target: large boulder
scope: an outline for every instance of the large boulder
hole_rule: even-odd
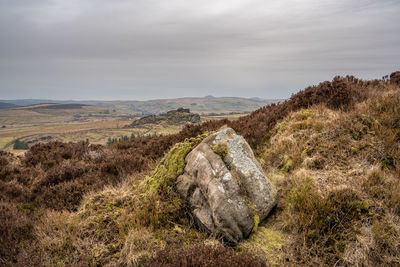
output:
[[[224,237],[229,242],[236,243],[257,229],[258,223],[264,219],[275,205],[277,200],[277,192],[275,188],[264,174],[250,147],[243,137],[237,135],[232,128],[225,128],[211,135],[204,140],[185,157],[186,165],[183,174],[177,178],[177,190],[189,204],[192,214],[199,226],[205,228],[213,234]]]

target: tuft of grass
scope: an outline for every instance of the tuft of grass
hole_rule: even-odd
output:
[[[285,242],[284,235],[280,231],[264,226],[260,226],[257,232],[253,233],[248,239],[238,244],[237,250],[239,253],[244,252],[250,252],[260,258],[264,259],[269,266],[277,266],[280,264],[283,253],[282,254],[282,249]]]
[[[147,228],[142,228],[140,229],[132,229],[129,233],[125,240],[123,247],[120,254],[120,258],[118,264],[126,266],[138,266],[146,260],[151,257],[153,252],[158,250],[162,248],[162,245]]]
[[[281,170],[281,171],[285,173],[289,173],[293,168],[293,162],[289,157],[285,156],[284,159],[281,164],[282,165]]]
[[[399,179],[394,177],[390,174],[384,173],[384,167],[378,165],[372,167],[367,174],[366,179],[362,182],[362,187],[367,194],[376,202],[376,205],[380,206],[384,205],[386,209],[395,214],[400,216],[400,183]]]
[[[398,229],[393,225],[390,222],[389,218],[383,218],[380,220],[375,220],[372,225],[371,229],[374,237],[374,245],[370,252],[369,257],[371,262],[373,262],[377,265],[386,266],[394,266],[399,264],[400,260],[399,256],[400,250],[400,244],[399,239],[400,237]]]
[[[316,257],[324,264],[330,265],[343,260],[343,254],[347,244],[355,239],[362,221],[368,214],[369,204],[367,201],[361,199],[357,193],[350,189],[341,189],[330,192],[327,197],[323,197],[314,189],[312,179],[306,178],[305,180],[297,181],[288,195],[286,200],[287,204],[289,225],[297,230],[298,236],[298,246],[304,246],[308,255],[303,255],[304,259]]]

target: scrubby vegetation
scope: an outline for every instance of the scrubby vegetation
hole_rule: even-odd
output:
[[[22,150],[29,149],[28,143],[27,145],[25,142],[24,142],[18,139],[14,142],[13,149],[19,150],[20,149]]]
[[[156,133],[150,134],[140,135],[142,134],[135,135],[133,132],[130,136],[124,135],[118,138],[113,138],[109,137],[107,141],[107,146],[110,146],[118,142],[122,142],[132,140],[143,138],[146,138],[152,136],[156,136]]]
[[[263,165],[280,189],[280,198],[275,217],[268,221],[283,233],[289,234],[294,238],[283,247],[281,256],[287,262],[302,265],[317,265],[338,266],[355,265],[374,266],[378,265],[391,266],[399,264],[400,249],[398,219],[398,190],[400,185],[399,168],[399,157],[398,120],[400,113],[397,103],[400,99],[400,91],[390,86],[369,91],[364,101],[355,104],[350,110],[332,110],[323,105],[318,105],[292,113],[274,127],[268,136],[268,140],[264,146],[262,154]]]
[[[128,266],[143,265],[154,266],[199,265],[216,266],[311,265],[344,266],[348,265],[371,266],[400,265],[400,105],[400,89],[398,84],[387,80],[362,81],[350,76],[307,88],[282,103],[267,106],[234,121],[224,120],[206,122],[198,125],[188,125],[178,134],[140,138],[118,142],[109,146],[92,145],[87,142],[71,143],[53,142],[33,145],[24,156],[16,156],[0,150],[0,265],[51,266]],[[185,205],[174,190],[174,179],[183,172],[185,155],[204,138],[207,133],[218,129],[226,124],[245,137],[253,148],[267,175],[279,189],[278,205],[266,222],[260,222],[257,230],[250,237],[233,248],[225,245],[223,241],[198,230]],[[213,148],[222,158],[226,153],[225,148],[221,146]]]

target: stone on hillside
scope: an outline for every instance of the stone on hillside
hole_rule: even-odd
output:
[[[390,81],[392,84],[396,84],[400,85],[400,71],[396,71],[396,72],[391,73],[390,77]]]
[[[182,197],[189,203],[193,216],[199,225],[214,234],[222,236],[230,242],[235,243],[245,238],[253,231],[257,229],[258,223],[264,219],[275,205],[277,200],[277,192],[275,188],[264,174],[250,147],[243,137],[237,135],[232,128],[225,128],[211,135],[204,140],[185,157],[186,165],[184,173],[177,180],[177,188]]]

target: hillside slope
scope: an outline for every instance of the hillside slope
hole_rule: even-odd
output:
[[[84,142],[68,144],[57,142],[34,145],[23,158],[1,151],[0,188],[0,204],[1,238],[0,254],[2,263],[28,265],[134,266],[138,264],[147,266],[180,265],[236,266],[301,265],[344,266],[348,265],[383,266],[400,264],[400,145],[400,86],[386,81],[364,81],[348,76],[307,88],[281,104],[269,105],[234,121],[222,120],[187,126],[178,134],[145,138],[118,143],[109,148]],[[186,211],[185,205],[174,192],[174,179],[183,170],[185,155],[204,137],[204,133],[218,129],[224,125],[232,127],[249,142],[267,175],[279,189],[279,202],[272,215],[263,222],[254,234],[234,248],[225,246],[223,241],[198,230]]]

